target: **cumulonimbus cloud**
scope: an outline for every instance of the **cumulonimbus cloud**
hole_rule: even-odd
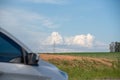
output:
[[[63,43],[67,45],[77,45],[77,46],[82,46],[82,47],[92,47],[93,44],[93,41],[94,41],[94,36],[90,34],[84,35],[83,34],[82,35],[77,35],[72,37],[67,37],[65,39],[63,38],[63,36],[60,35],[58,32],[52,32],[51,35],[46,40],[45,44],[48,44],[48,45],[53,45],[53,44],[63,44]],[[63,40],[64,39],[64,40]]]

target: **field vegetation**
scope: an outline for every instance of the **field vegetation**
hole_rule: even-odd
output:
[[[120,53],[58,53],[54,54],[42,54],[40,55],[42,59],[43,59],[55,65],[62,70],[68,73],[69,77],[69,80],[120,80]]]

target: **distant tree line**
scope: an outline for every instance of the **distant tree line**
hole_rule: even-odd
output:
[[[109,44],[110,52],[120,52],[120,42],[111,42],[110,46]]]

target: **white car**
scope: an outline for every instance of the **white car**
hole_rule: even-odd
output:
[[[44,61],[41,59],[39,59],[39,55],[38,57],[37,53],[34,53],[29,49],[22,43],[6,31],[4,29],[0,28],[0,80],[68,80],[68,75],[64,72],[60,70],[55,66],[49,63]]]

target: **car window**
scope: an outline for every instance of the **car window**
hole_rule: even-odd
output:
[[[5,35],[1,33],[0,34],[0,62],[8,62],[13,59],[16,58],[17,58],[22,56],[21,51],[21,47],[16,43],[8,37]]]

